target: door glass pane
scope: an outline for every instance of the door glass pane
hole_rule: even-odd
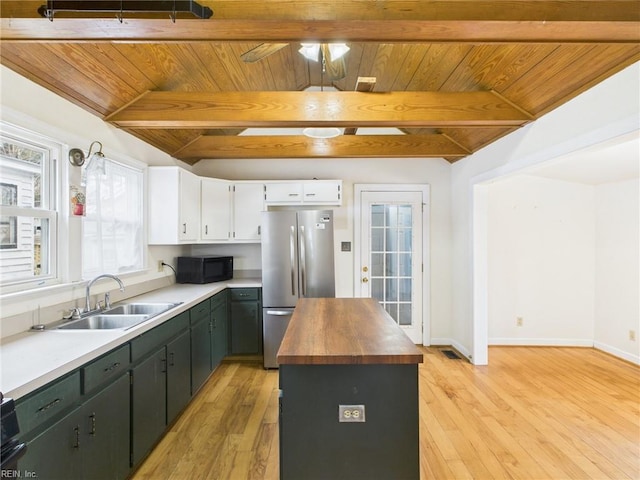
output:
[[[384,219],[385,209],[384,205],[373,205],[371,211],[371,226],[373,227],[384,226]]]
[[[398,271],[398,254],[394,253],[387,253],[385,256],[385,273],[387,277],[394,276],[398,276],[399,272]]]
[[[399,275],[405,277],[412,277],[411,253],[399,253],[398,256],[399,271]]]
[[[385,230],[382,228],[373,228],[371,232],[371,252],[380,252],[384,251],[384,234]]]
[[[383,277],[384,261],[384,254],[378,253],[373,253],[371,256],[371,273],[372,277]]]
[[[399,301],[411,302],[411,292],[412,280],[409,278],[403,278],[399,280]]]
[[[383,299],[384,297],[383,279],[377,279],[373,278],[371,282],[371,291],[372,297],[378,299]]]
[[[399,306],[399,310],[398,323],[401,325],[412,325],[411,314],[411,304],[407,303],[400,303]]]

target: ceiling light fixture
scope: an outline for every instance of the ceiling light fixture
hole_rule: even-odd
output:
[[[338,136],[342,133],[340,129],[336,127],[309,127],[303,129],[303,134],[308,137],[312,138],[321,139],[333,138]]]
[[[92,1],[48,0],[45,5],[41,5],[38,9],[38,13],[53,22],[54,17],[57,12],[105,13],[115,13],[119,21],[122,22],[124,13],[167,13],[175,24],[177,13],[189,13],[199,18],[208,19],[213,15],[213,11],[208,7],[204,7],[192,0],[175,0],[171,1],[151,0],[126,0]]]
[[[301,43],[301,47],[298,51],[307,59],[315,62],[319,61],[320,56],[321,44],[317,43]],[[351,49],[346,44],[342,43],[336,44],[328,44],[331,60],[337,60],[346,54]]]

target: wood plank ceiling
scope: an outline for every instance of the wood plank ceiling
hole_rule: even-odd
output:
[[[125,14],[122,23],[111,14],[57,13],[53,21],[39,17],[36,9],[46,1],[3,1],[0,10],[0,63],[167,153],[192,164],[202,159],[245,158],[443,157],[452,162],[471,153],[534,120],[640,59],[640,0],[414,0],[340,0],[336,1],[236,0],[203,0],[197,3],[213,9],[213,18],[203,20],[180,14],[174,24],[165,14]],[[351,49],[346,56],[346,77],[329,82],[319,63],[309,62],[297,52],[300,42],[346,42]],[[363,131],[330,139],[312,139],[298,133],[239,135],[248,128],[284,127],[297,129],[308,126],[369,127],[396,127],[401,134],[376,135]],[[241,54],[263,43],[287,43],[254,64],[241,61]],[[371,92],[355,91],[359,76],[376,78]],[[322,91],[305,91],[309,87],[322,87]]]

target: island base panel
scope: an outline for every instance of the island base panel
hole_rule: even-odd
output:
[[[280,476],[282,480],[344,479],[419,480],[419,459],[418,368],[416,364],[346,365],[286,365],[280,365]],[[365,423],[339,423],[339,405],[365,405]]]

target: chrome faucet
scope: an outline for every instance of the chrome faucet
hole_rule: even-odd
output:
[[[90,290],[92,285],[98,280],[104,278],[109,278],[114,280],[119,283],[120,291],[123,292],[125,288],[123,283],[117,276],[110,274],[102,274],[89,281],[86,287],[86,301],[85,312],[91,311],[90,302]],[[110,303],[109,292],[105,292],[105,308],[110,308]]]

